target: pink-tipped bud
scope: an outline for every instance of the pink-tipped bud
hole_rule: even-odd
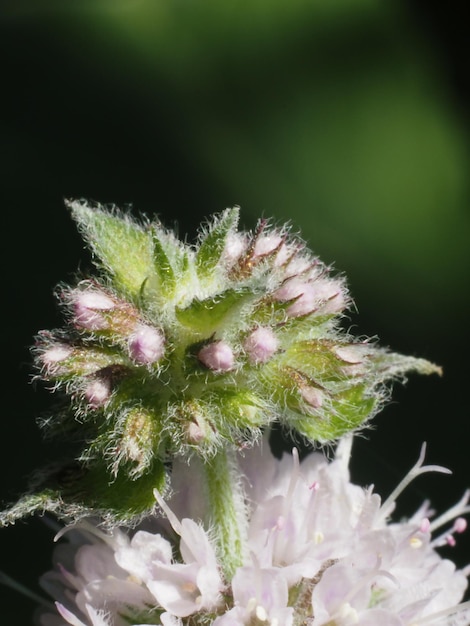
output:
[[[200,444],[205,438],[205,430],[196,422],[191,422],[188,424],[186,432],[188,443],[193,444]]]
[[[204,346],[199,352],[197,356],[199,361],[206,367],[211,370],[217,372],[226,372],[232,370],[234,365],[234,355],[230,346],[223,341],[215,341]]]
[[[303,294],[310,288],[309,283],[297,277],[292,277],[284,282],[274,293],[274,297],[279,301],[289,301],[299,297]]]
[[[73,351],[71,347],[65,344],[52,344],[49,348],[42,353],[39,358],[45,368],[47,374],[50,375],[58,374],[61,370],[61,366],[65,360],[71,356]]]
[[[365,346],[357,345],[346,345],[335,348],[335,352],[339,359],[343,361],[348,364],[355,365],[361,364],[363,362],[365,354]]]
[[[302,386],[300,389],[300,393],[303,400],[313,408],[317,409],[321,407],[323,403],[324,394],[321,390],[314,387],[308,386]]]
[[[46,367],[52,367],[63,361],[69,357],[72,353],[72,349],[70,346],[62,344],[55,344],[46,350],[41,356],[41,360]]]
[[[269,235],[263,235],[258,237],[254,245],[253,252],[253,258],[262,257],[271,254],[280,248],[283,242],[283,239],[280,235],[273,234]]]
[[[227,238],[225,248],[223,254],[223,259],[228,266],[232,265],[235,262],[246,252],[247,248],[247,239],[245,234],[239,233],[231,233]]]
[[[333,280],[316,280],[312,285],[314,286],[317,298],[320,304],[320,313],[325,314],[332,314],[341,312],[346,306],[346,302],[342,285],[339,281]]]
[[[350,344],[336,347],[333,351],[342,363],[340,370],[346,375],[350,377],[363,375],[366,372],[369,358],[372,353],[370,345],[366,343]]]
[[[323,314],[330,314],[344,310],[345,304],[341,285],[338,281],[317,279],[313,281],[304,281],[297,277],[293,277],[285,282],[274,294],[275,299],[282,302],[294,301],[288,308],[286,312],[289,317],[297,317],[307,315],[317,311]]]
[[[165,339],[163,333],[158,329],[148,325],[142,324],[138,324],[129,338],[128,346],[130,357],[138,363],[145,364],[151,364],[156,362],[163,357],[165,350]]]
[[[286,263],[284,272],[287,277],[291,277],[298,276],[306,273],[309,269],[310,271],[315,264],[315,261],[310,258],[304,256],[300,256],[298,253],[293,256],[291,256],[290,261],[286,259],[287,263]],[[280,253],[277,258],[282,258],[282,247]]]
[[[112,391],[110,379],[98,378],[88,384],[85,390],[84,395],[87,402],[91,408],[98,408],[105,405],[109,398]]]
[[[282,269],[285,278],[300,274],[308,269],[312,267],[313,259],[308,259],[301,256],[299,254],[302,249],[302,245],[300,243],[290,244],[284,241],[278,248],[274,262],[274,266]]]
[[[258,327],[245,339],[244,348],[250,362],[254,364],[261,364],[267,362],[273,355],[277,351],[279,343],[277,337],[271,329],[266,327]]]
[[[102,312],[108,312],[115,308],[115,302],[103,292],[96,290],[76,290],[71,293],[74,308],[75,320],[76,325],[87,330],[103,330],[109,327],[108,321]]]

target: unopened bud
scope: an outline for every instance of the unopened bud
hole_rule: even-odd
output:
[[[287,308],[287,313],[289,317],[296,317],[310,313],[314,311],[316,302],[315,294],[311,284],[296,277],[289,279],[273,294],[276,300],[283,302],[295,301]]]
[[[310,386],[302,386],[300,389],[300,393],[304,401],[312,407],[312,408],[317,409],[321,407],[323,403],[324,394],[320,389]]]
[[[261,364],[267,362],[273,355],[277,351],[279,342],[273,331],[267,327],[258,327],[247,337],[244,343],[244,348],[250,362],[254,364]]]
[[[274,234],[269,235],[263,235],[258,237],[254,245],[253,252],[253,256],[254,258],[266,256],[273,253],[281,247],[283,243],[284,239],[280,235]]]
[[[287,309],[287,315],[290,317],[298,317],[310,314],[317,311],[324,314],[329,314],[338,312],[344,309],[345,305],[341,284],[337,281],[331,280],[318,279],[311,281],[302,280],[296,276],[287,280],[274,294],[275,299],[282,302],[288,302],[292,300],[294,301]]]
[[[134,464],[133,469],[129,472],[132,477],[138,477],[148,466],[151,461],[157,433],[155,421],[153,416],[143,408],[137,407],[130,410],[126,417],[122,434],[121,439],[116,449],[116,457],[113,467],[113,471],[116,475],[122,461],[126,463],[130,462]]]
[[[355,365],[363,362],[364,357],[364,353],[363,346],[357,345],[348,345],[344,346],[341,346],[335,349],[335,353],[340,359],[346,363]]]
[[[40,355],[40,360],[47,370],[48,374],[56,373],[56,372],[60,367],[61,363],[70,357],[73,351],[71,347],[65,344],[61,344],[53,344]]]
[[[299,255],[299,250],[295,249],[291,246],[283,245],[276,257],[275,265],[279,266],[283,266],[285,278],[298,276],[308,271],[315,263],[311,258]]]
[[[188,443],[195,444],[197,445],[203,441],[205,437],[205,433],[201,426],[195,422],[190,421],[188,425],[186,431]]]
[[[368,359],[372,353],[372,349],[371,346],[365,343],[361,344],[355,344],[345,345],[334,348],[334,352],[339,359],[344,363],[341,366],[341,371],[345,374],[351,377],[361,375],[366,371]]]
[[[151,364],[156,362],[163,357],[165,348],[165,341],[163,333],[159,330],[151,326],[143,324],[139,324],[134,330],[129,339],[129,353],[132,359],[138,363],[145,364]]]
[[[102,312],[109,311],[115,308],[115,302],[103,292],[96,290],[76,290],[71,293],[74,308],[75,320],[75,324],[79,327],[92,331],[99,330],[105,330],[108,326],[108,321]]]
[[[214,441],[216,430],[208,412],[208,405],[204,402],[193,399],[188,399],[180,404],[176,409],[175,416],[181,426],[181,431],[183,435],[183,442],[192,447],[197,447],[202,454],[209,452],[212,448]]]
[[[234,355],[230,346],[225,341],[216,341],[206,345],[199,351],[197,356],[199,361],[207,368],[215,372],[226,372],[232,370],[234,366]]]
[[[225,263],[229,266],[236,262],[240,258],[242,254],[246,252],[247,246],[247,238],[245,234],[241,233],[231,233],[227,238],[226,243],[223,254],[223,259]]]
[[[342,284],[336,280],[316,280],[313,284],[319,304],[320,313],[325,314],[332,314],[341,312],[345,308],[347,304],[344,296]]]
[[[97,378],[89,383],[85,389],[84,395],[86,400],[90,407],[94,408],[98,408],[106,404],[111,394],[112,390],[111,382],[109,378]]]

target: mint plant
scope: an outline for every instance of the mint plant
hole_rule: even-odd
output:
[[[353,435],[366,427],[388,397],[391,385],[411,372],[440,373],[440,368],[426,360],[402,356],[345,330],[342,321],[352,303],[344,279],[320,261],[290,229],[261,220],[253,232],[238,231],[239,209],[227,209],[204,225],[194,246],[180,241],[157,220],[135,220],[119,211],[72,200],[67,205],[93,256],[96,274],[78,276],[74,285],[59,285],[55,293],[66,318],[63,329],[39,332],[33,351],[37,378],[63,399],[60,409],[40,422],[47,435],[74,441],[77,453],[43,469],[33,479],[30,490],[0,515],[2,526],[34,513],[53,513],[63,524],[71,545],[59,548],[55,570],[43,578],[43,585],[57,601],[58,616],[46,611],[42,618],[43,626],[118,626],[151,624],[169,626],[295,625],[344,626],[382,622],[387,626],[467,623],[467,604],[459,605],[466,582],[466,572],[458,572],[435,551],[442,541],[450,545],[464,528],[469,496],[435,521],[427,503],[410,519],[394,525],[389,518],[396,498],[409,481],[425,471],[447,471],[437,466],[422,467],[423,457],[393,495],[381,505],[379,495],[351,484],[347,468]],[[319,451],[300,465],[297,451],[277,462],[268,450],[267,438],[274,423],[295,440],[300,438],[312,446],[336,448],[336,460],[329,462]],[[454,525],[440,536],[431,533],[454,520]]]

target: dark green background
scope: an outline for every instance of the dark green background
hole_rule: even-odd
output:
[[[3,328],[3,405],[0,433],[1,496],[6,504],[25,487],[27,475],[57,453],[58,448],[43,443],[34,419],[51,405],[50,395],[31,384],[29,347],[37,330],[61,325],[52,295],[56,283],[71,280],[76,269],[89,267],[89,258],[63,205],[63,198],[84,198],[123,206],[133,204],[135,212],[155,213],[191,239],[201,218],[235,204],[241,205],[244,225],[251,228],[261,215],[292,223],[321,258],[346,274],[359,312],[349,319],[358,334],[376,335],[395,350],[428,358],[444,366],[444,378],[412,378],[406,388],[397,388],[391,403],[355,447],[354,476],[386,495],[417,458],[422,440],[428,441],[428,460],[453,468],[455,476],[421,477],[403,498],[399,513],[409,513],[427,496],[441,509],[453,503],[470,483],[468,446],[469,182],[468,50],[463,10],[458,3],[364,0],[182,1],[83,0],[72,4],[51,0],[4,0],[0,13],[2,76],[0,108]],[[0,532],[1,568],[31,586],[50,563],[51,532],[37,519]],[[32,604],[12,591],[1,588],[1,624],[31,624]],[[462,565],[470,561],[470,539],[464,535],[451,555]]]

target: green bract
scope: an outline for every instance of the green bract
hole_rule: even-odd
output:
[[[195,247],[180,242],[157,221],[139,223],[119,212],[74,201],[67,204],[93,254],[99,276],[80,280],[74,287],[59,287],[58,296],[68,321],[65,330],[39,333],[34,353],[39,377],[54,389],[63,389],[68,402],[54,417],[44,421],[45,428],[81,442],[82,449],[72,463],[46,473],[41,487],[2,515],[4,524],[40,508],[73,518],[92,512],[103,516],[113,523],[131,521],[154,506],[153,488],[164,489],[171,459],[199,455],[205,463],[212,463],[216,455],[252,444],[273,421],[313,442],[328,443],[363,425],[375,414],[386,394],[385,382],[413,370],[427,373],[440,371],[427,361],[395,355],[366,341],[354,339],[338,325],[350,301],[343,279],[331,276],[328,268],[309,252],[299,238],[261,221],[254,233],[237,232],[238,208],[225,210],[203,228]]]

